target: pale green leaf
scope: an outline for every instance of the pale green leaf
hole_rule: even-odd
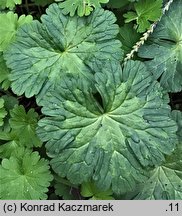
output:
[[[46,192],[48,192],[48,188],[52,179],[52,175],[50,173],[48,163],[44,158],[40,159],[38,152],[32,152],[29,150],[18,148],[17,147],[17,151],[8,159],[3,159],[0,168],[0,186],[1,184],[0,191],[0,199],[10,200],[14,199],[15,200],[31,200],[46,199],[47,197]]]
[[[114,198],[112,196],[113,193],[111,189],[109,189],[105,191],[100,190],[94,183],[95,182],[84,182],[81,186],[81,194],[82,196],[90,199],[91,200],[113,200]]]
[[[2,9],[7,8],[12,9],[17,5],[21,4],[22,2],[22,0],[0,0],[0,8],[4,8]]]
[[[7,12],[9,13],[4,13],[0,14],[0,48],[0,52],[3,51],[5,51],[9,45],[9,44],[15,40],[16,33],[20,26],[24,25],[26,23],[30,23],[32,20],[33,19],[31,15],[25,16],[26,15],[21,15],[18,19],[18,15],[17,14],[12,12]]]
[[[73,0],[55,0],[56,2],[60,2],[59,5],[59,7],[63,9],[63,13],[67,15],[69,12],[70,16],[74,16],[77,11],[78,16],[80,16],[80,17],[85,15],[86,16],[90,15],[94,8],[98,8],[100,7],[100,3],[106,3],[110,0]]]
[[[53,170],[62,177],[66,177],[72,182],[76,184],[86,182],[92,178],[100,189],[105,190],[109,189],[112,184],[112,190],[116,193],[123,193],[134,189],[136,185],[136,181],[145,181],[144,172],[141,166],[156,165],[161,164],[165,159],[164,154],[170,154],[174,150],[177,138],[176,133],[177,127],[175,122],[170,118],[170,108],[163,96],[162,90],[158,83],[152,80],[152,76],[146,69],[143,63],[130,61],[126,63],[123,72],[118,62],[107,62],[103,67],[95,68],[95,88],[91,89],[87,83],[68,76],[64,80],[55,90],[47,93],[41,104],[43,107],[42,112],[49,117],[44,118],[38,122],[38,134],[42,141],[47,142],[46,146],[48,155],[53,158],[51,162]]]
[[[6,90],[9,88],[10,84],[9,77],[8,79],[9,71],[9,70],[6,65],[5,61],[3,57],[3,54],[4,53],[0,52],[0,83],[3,89]]]

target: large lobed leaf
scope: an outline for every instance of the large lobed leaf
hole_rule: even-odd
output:
[[[172,115],[173,119],[177,122],[178,128],[177,134],[178,136],[178,144],[175,150],[172,155],[171,155],[166,158],[166,162],[161,165],[150,172],[150,176],[141,189],[140,193],[137,195],[136,199],[142,199],[171,200],[181,200],[182,198],[182,112],[175,110],[173,112],[172,110]]]
[[[47,161],[39,156],[38,152],[32,152],[29,150],[21,148],[17,148],[17,151],[8,159],[3,159],[0,168],[0,186],[1,184],[0,191],[0,199],[4,199],[9,200],[9,199],[24,200],[30,200],[46,199],[47,197],[46,193],[50,184],[51,179],[52,181],[52,176],[49,170],[49,166]]]
[[[101,61],[104,59],[115,59],[120,60],[122,55],[121,44],[119,41],[114,39],[119,31],[118,26],[113,23],[117,20],[112,12],[101,9],[96,10],[88,17],[81,18],[77,16],[72,17],[63,15],[62,11],[57,4],[51,4],[47,10],[47,15],[43,15],[41,18],[42,22],[34,21],[29,25],[24,26],[18,30],[17,39],[6,53],[4,58],[7,60],[7,64],[12,70],[10,77],[12,84],[12,90],[19,95],[25,93],[26,97],[30,97],[39,94],[40,91],[45,92],[49,87],[51,85],[58,83],[63,73],[77,73],[82,75],[82,78],[87,76],[90,80],[94,78],[87,65],[88,63],[92,63],[96,60]]]
[[[143,63],[130,61],[125,66],[122,72],[119,63],[113,62],[106,63],[104,68],[95,68],[95,86],[97,93],[85,82],[67,77],[55,90],[48,92],[42,102],[43,107],[42,112],[49,117],[44,118],[39,121],[38,134],[42,141],[47,141],[46,147],[49,156],[53,158],[51,162],[53,169],[62,177],[66,176],[70,181],[76,184],[93,179],[101,189],[106,190],[112,185],[112,190],[116,193],[122,193],[134,189],[136,181],[144,181],[145,177],[141,166],[156,165],[161,164],[165,159],[163,154],[170,154],[174,149],[176,142],[176,123],[170,118],[170,109],[163,97],[162,90],[158,83],[152,80],[152,76],[146,69]]]
[[[172,92],[176,92],[182,90],[182,21],[181,23],[182,17],[182,9],[181,11],[182,4],[182,0],[176,0],[171,5],[168,12],[164,15],[154,31],[150,38],[150,43],[146,44],[140,48],[139,52],[139,56],[147,60],[146,64],[148,68],[154,75],[156,79],[160,78],[160,82],[163,87],[168,91]]]

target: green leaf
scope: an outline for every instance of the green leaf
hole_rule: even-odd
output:
[[[152,21],[153,22],[158,20],[162,14],[162,5],[163,1],[161,0],[141,0],[134,4],[135,11],[137,12],[128,12],[123,16],[127,19],[125,21],[126,23],[136,20],[137,26],[137,31],[139,32],[143,32],[147,30],[150,26],[150,21]]]
[[[38,152],[31,152],[30,150],[18,148],[15,154],[8,159],[3,159],[0,168],[0,186],[1,184],[0,191],[0,199],[11,200],[9,199],[22,200],[31,200],[46,199],[47,197],[46,193],[52,179],[52,175],[50,173],[48,163],[44,158],[40,159]]]
[[[100,7],[100,3],[106,3],[110,0],[74,0],[74,3],[73,0],[55,0],[56,2],[60,2],[59,5],[59,7],[63,9],[63,13],[67,15],[69,12],[70,14],[70,16],[74,16],[77,10],[78,17],[79,16],[81,17],[85,15],[86,16],[90,15],[94,8],[98,8]]]
[[[21,15],[18,19],[18,15],[17,14],[12,12],[7,12],[9,13],[4,13],[0,14],[0,24],[1,22],[0,29],[0,33],[1,31],[0,38],[0,52],[6,50],[9,44],[15,40],[16,33],[20,26],[24,25],[26,23],[30,23],[32,20],[33,19],[31,15],[25,16],[26,15]]]
[[[21,95],[25,93],[26,97],[30,97],[39,94],[42,90],[41,94],[44,95],[50,85],[59,85],[62,75],[66,73],[76,73],[81,74],[82,78],[87,77],[92,80],[94,76],[86,64],[93,64],[97,60],[101,62],[105,59],[115,59],[120,60],[122,55],[121,45],[120,41],[114,39],[118,33],[119,29],[117,25],[113,23],[117,20],[112,12],[101,9],[95,10],[92,16],[80,18],[76,16],[72,17],[63,15],[61,10],[57,4],[51,4],[47,10],[47,15],[43,15],[41,18],[42,22],[34,21],[29,25],[23,26],[18,32],[16,41],[5,54],[5,59],[7,60],[7,64],[12,70],[10,77],[12,84],[12,89],[16,94]]]
[[[10,82],[8,77],[9,73],[9,70],[6,65],[5,61],[3,57],[3,53],[1,51],[0,53],[0,83],[3,89],[6,90],[10,87]]]
[[[14,132],[18,135],[20,143],[25,146],[30,147],[34,147],[32,146],[39,147],[43,144],[37,136],[35,132],[36,126],[37,128],[38,114],[33,110],[35,109],[30,109],[27,113],[22,105],[19,106],[15,106],[13,110],[11,110],[10,115],[11,113],[11,117],[9,121],[10,125]]]
[[[76,198],[73,194],[73,192],[72,194],[73,188],[78,190],[78,186],[76,185],[71,184],[67,179],[64,179],[56,175],[54,177],[55,184],[54,182],[55,194],[57,195],[61,197],[62,197],[63,200],[75,200]]]
[[[63,200],[74,200],[75,198],[73,194],[71,192],[72,188],[66,185],[62,184],[58,182],[56,182],[55,187],[55,194],[63,198]]]
[[[86,182],[81,185],[81,195],[84,197],[86,197],[90,199],[91,200],[113,200],[114,198],[112,196],[113,193],[111,189],[106,190],[108,191],[103,191],[96,187],[96,185],[92,182]]]
[[[122,49],[123,49],[125,54],[129,53],[132,49],[132,48],[136,43],[137,42],[138,42],[141,36],[141,34],[137,33],[138,32],[134,29],[132,24],[125,24],[125,25],[120,27],[120,31],[118,37],[118,38],[122,43]]]
[[[180,142],[172,155],[167,157],[166,161],[163,165],[156,168],[152,171],[150,177],[147,182],[146,181],[143,187],[138,195],[137,195],[136,199],[142,199],[171,200],[181,200],[182,198],[182,146],[182,142]],[[182,119],[181,117],[180,120]]]
[[[1,127],[4,123],[3,120],[7,113],[5,109],[4,108],[4,101],[1,97],[0,99],[0,125]]]
[[[19,138],[17,134],[11,131],[12,132],[0,131],[0,158],[10,158],[15,151],[18,147],[22,146],[20,142],[19,143]]]
[[[150,43],[146,44],[140,48],[139,52],[139,56],[145,59],[147,59],[146,64],[148,68],[154,75],[156,79],[160,78],[160,82],[163,87],[169,92],[177,92],[182,90],[182,75],[181,71],[182,65],[182,26],[181,22],[182,16],[182,9],[181,11],[182,4],[182,0],[176,0],[171,5],[168,12],[164,15],[154,31],[150,38]]]
[[[177,122],[178,128],[177,134],[178,136],[179,142],[182,143],[182,112],[178,110],[173,110],[172,112],[172,116],[175,121]]]
[[[3,9],[7,7],[7,8],[12,9],[18,4],[21,4],[22,2],[22,0],[1,0],[0,3],[0,8],[4,8]]]
[[[182,198],[182,186],[181,188],[182,182],[182,112],[175,110],[172,111],[172,116],[175,121],[176,121],[178,125],[178,129],[177,133],[179,142],[175,150],[172,155],[166,157],[166,162],[162,164],[163,165],[156,168],[150,173],[150,177],[147,182],[146,181],[144,185],[140,192],[136,198],[137,199],[152,199],[161,200],[159,199],[168,200],[181,200]]]
[[[98,187],[103,190],[107,190],[112,186],[112,190],[116,193],[123,193],[134,189],[136,181],[144,181],[145,177],[140,164],[144,166],[161,164],[160,163],[165,160],[164,154],[170,154],[174,149],[177,138],[176,133],[177,128],[175,123],[170,116],[170,108],[167,103],[163,98],[162,90],[158,83],[152,80],[152,76],[146,69],[143,63],[130,61],[126,63],[123,72],[118,62],[107,62],[104,66],[95,69],[95,87],[97,90],[90,88],[87,82],[67,77],[55,90],[47,93],[41,104],[43,107],[42,112],[49,117],[44,118],[38,122],[38,134],[43,142],[47,142],[46,146],[48,155],[53,158],[51,162],[53,170],[62,177],[67,177],[72,183],[79,184],[93,179]]]
[[[0,97],[4,100],[4,107],[7,112],[7,114],[4,119],[4,123],[3,126],[0,126],[0,133],[1,131],[8,132],[9,132],[11,128],[10,127],[9,123],[10,115],[10,110],[14,108],[14,106],[18,104],[18,99],[12,96],[8,95],[4,95]]]

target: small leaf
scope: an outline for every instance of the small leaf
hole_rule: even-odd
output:
[[[81,195],[84,197],[86,197],[90,199],[91,200],[113,200],[114,198],[112,196],[113,193],[111,189],[106,190],[108,191],[103,191],[98,188],[93,182],[86,182],[81,185]]]
[[[6,65],[5,61],[3,57],[3,53],[1,51],[0,53],[0,83],[3,89],[6,90],[10,87],[10,82],[8,77],[9,75],[9,70]]]
[[[141,34],[137,33],[138,32],[134,29],[132,24],[125,24],[125,25],[120,27],[120,31],[118,37],[118,38],[122,43],[122,49],[123,49],[125,54],[129,53],[132,49],[132,48],[136,43],[137,42],[138,42],[141,36]]]
[[[161,0],[141,0],[134,4],[135,12],[130,11],[123,15],[126,19],[125,21],[126,23],[136,20],[137,26],[137,31],[141,33],[142,32],[146,31],[150,26],[150,21],[152,21],[153,22],[158,20],[162,14],[162,5],[163,1]]]
[[[11,113],[11,117],[9,121],[11,127],[16,134],[17,134],[22,145],[29,147],[34,147],[32,146],[39,147],[43,144],[37,136],[35,132],[36,126],[37,128],[38,114],[33,110],[35,109],[31,109],[26,113],[24,108],[21,104],[20,106],[15,106],[13,110],[11,110],[10,115]]]
[[[11,130],[9,123],[10,115],[10,110],[12,110],[16,104],[17,106],[18,104],[18,99],[12,96],[8,95],[4,95],[1,97],[4,101],[4,107],[7,112],[7,114],[4,119],[4,122],[3,126],[0,126],[0,133],[1,131],[8,132]]]
[[[0,99],[0,125],[1,127],[4,123],[3,118],[4,120],[4,118],[7,114],[6,110],[4,108],[4,101],[1,97]]]
[[[86,16],[90,15],[94,8],[96,8],[100,7],[100,3],[106,3],[110,0],[74,0],[74,3],[73,0],[54,0],[57,2],[62,2],[60,3],[59,3],[59,7],[63,9],[63,13],[67,15],[69,12],[70,14],[70,16],[74,16],[77,10],[78,17],[79,16],[81,17],[85,15]]]
[[[1,13],[0,16],[0,24],[1,22],[0,29],[0,33],[1,31],[0,38],[0,52],[3,51],[5,51],[9,44],[14,41],[16,33],[20,26],[24,25],[26,23],[30,23],[32,20],[33,19],[31,15],[25,16],[26,15],[21,15],[18,19],[18,15],[17,14],[12,12],[7,12],[9,13]]]
[[[0,174],[1,172],[0,179],[0,199],[11,200],[9,199],[20,200],[31,200],[46,199],[47,197],[46,193],[52,179],[52,175],[50,173],[48,163],[45,159],[40,159],[38,152],[32,152],[26,149],[17,148],[16,153],[8,159],[3,159],[0,168]]]
[[[22,0],[0,0],[0,8],[4,8],[2,9],[6,8],[13,9],[17,4],[21,4],[22,2]]]

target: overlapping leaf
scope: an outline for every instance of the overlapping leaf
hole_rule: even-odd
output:
[[[4,123],[3,126],[0,126],[0,133],[1,131],[5,132],[9,132],[11,129],[9,123],[10,115],[10,111],[15,107],[13,106],[18,105],[18,99],[12,96],[8,95],[4,95],[1,97],[4,101],[4,107],[7,113],[7,114],[4,119]]]
[[[80,16],[80,17],[85,15],[86,16],[90,15],[94,8],[96,8],[100,7],[100,3],[106,3],[110,0],[73,0],[55,0],[56,2],[60,2],[60,5],[59,3],[60,8],[63,8],[63,13],[66,14],[70,13],[70,16],[74,16],[77,11],[78,16]]]
[[[146,183],[145,181],[145,183],[141,189],[140,193],[137,195],[136,199],[143,199],[170,200],[181,200],[182,198],[182,112],[175,110],[171,113],[173,118],[177,123],[178,125],[178,129],[177,133],[179,140],[178,138],[178,143],[177,147],[171,156],[168,156],[165,163],[151,171],[150,176],[150,177]]]
[[[112,196],[113,193],[111,189],[106,190],[108,191],[103,191],[96,187],[94,183],[92,182],[86,182],[81,185],[81,194],[82,196],[90,199],[91,200],[113,200],[114,198]]]
[[[26,15],[21,15],[18,19],[18,15],[17,14],[12,12],[7,12],[9,13],[4,13],[0,14],[0,34],[0,52],[6,50],[6,49],[11,42],[14,41],[16,33],[20,26],[24,25],[26,23],[30,23],[32,20],[33,19],[31,15],[25,16]]]
[[[35,109],[30,109],[26,114],[24,107],[22,106],[15,106],[15,108],[9,113],[11,113],[11,117],[9,121],[11,127],[14,132],[19,138],[20,143],[25,146],[30,147],[34,147],[32,146],[39,147],[43,144],[37,136],[35,132],[36,126],[37,128],[38,114],[33,110]]]
[[[46,199],[47,197],[46,193],[52,179],[52,175],[50,173],[48,163],[45,159],[40,159],[38,152],[32,152],[29,150],[18,148],[15,154],[8,159],[3,159],[0,168],[0,174],[1,172],[0,179],[0,199],[5,199],[12,200],[10,199],[23,200],[29,200]]]
[[[7,113],[5,109],[4,108],[4,101],[1,97],[0,100],[0,126],[4,125],[3,124],[3,119],[6,115]]]
[[[123,15],[126,18],[125,22],[128,23],[134,20],[136,20],[137,26],[137,31],[139,32],[143,32],[150,27],[150,21],[152,21],[153,22],[158,20],[162,14],[162,0],[141,0],[134,4],[135,11],[137,12],[130,11]]]
[[[9,88],[10,84],[9,77],[8,79],[9,71],[9,70],[6,65],[5,61],[3,57],[3,53],[1,51],[0,54],[0,84],[4,90],[7,90]]]
[[[22,146],[20,142],[19,143],[19,138],[17,134],[11,131],[11,132],[0,131],[0,158],[10,158],[11,155],[14,154],[14,153],[19,146]]]
[[[86,62],[91,64],[96,59],[100,61],[111,58],[120,60],[121,58],[122,52],[120,48],[121,45],[119,41],[114,39],[119,30],[118,26],[114,23],[116,19],[112,12],[106,11],[102,9],[95,10],[89,18],[80,18],[76,16],[72,17],[63,15],[61,10],[57,4],[52,4],[47,11],[47,15],[43,15],[41,19],[42,23],[35,21],[30,24],[19,29],[16,41],[6,53],[5,57],[7,61],[7,65],[12,69],[11,77],[12,85],[12,89],[16,94],[20,95],[25,92],[26,97],[30,97],[37,94],[41,91],[45,92],[50,85],[57,83],[59,83],[59,80],[63,73],[78,73],[82,75],[82,77],[89,77],[89,79],[93,77],[86,63]]]
[[[122,43],[122,49],[123,49],[125,54],[127,54],[131,51],[133,46],[138,42],[141,36],[141,34],[137,33],[138,32],[134,29],[132,24],[125,24],[125,25],[120,27],[120,31],[118,37],[118,39],[120,39]]]
[[[17,5],[22,3],[22,0],[1,0],[0,3],[0,8],[4,8],[3,9],[7,7],[7,8],[12,9]]]
[[[170,109],[163,97],[162,91],[158,83],[152,81],[152,76],[146,69],[142,63],[138,62],[129,61],[122,72],[120,65],[115,62],[105,64],[104,68],[95,68],[96,73],[95,77],[97,93],[89,87],[86,82],[67,77],[64,82],[58,86],[55,91],[50,91],[42,102],[43,107],[42,111],[45,115],[50,116],[40,120],[39,124],[38,133],[42,141],[47,141],[46,147],[49,156],[53,158],[51,163],[54,170],[63,177],[65,176],[72,182],[76,184],[87,181],[91,178],[96,181],[98,187],[105,190],[112,186],[112,190],[117,193],[122,193],[134,189],[136,181],[142,181],[145,179],[140,163],[144,166],[160,164],[164,159],[164,154],[170,154],[174,149],[176,141],[176,123],[169,117]],[[101,99],[97,99],[100,95]]]
[[[169,9],[158,24],[155,30],[150,39],[150,43],[143,46],[139,51],[139,56],[150,61],[146,61],[146,64],[149,69],[154,75],[156,79],[160,77],[160,82],[163,87],[168,91],[175,92],[182,90],[182,21],[181,23],[182,15],[182,9],[181,11],[182,4],[182,0],[177,0],[172,3]]]

